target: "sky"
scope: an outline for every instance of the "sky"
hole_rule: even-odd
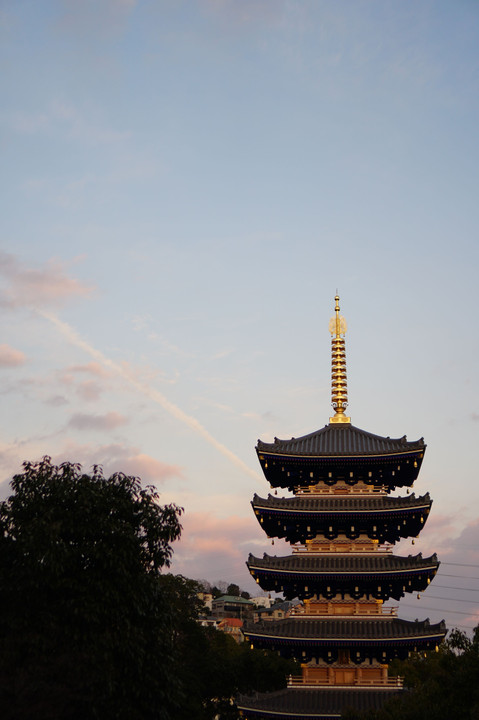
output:
[[[421,597],[401,600],[402,617],[446,619],[449,627],[472,628],[479,620],[478,322],[479,6],[476,0],[301,0],[0,0],[1,136],[0,301],[0,496],[9,496],[9,481],[26,460],[50,457],[135,475],[156,486],[163,502],[183,506],[183,538],[176,544],[172,570],[193,578],[231,582],[255,593],[245,562],[249,553],[289,554],[289,547],[269,545],[250,510],[252,495],[269,493],[254,451],[257,440],[297,437],[325,426],[330,416],[330,338],[328,327],[337,291],[347,323],[349,414],[354,425],[382,436],[424,438],[428,446],[415,492],[434,497],[430,518],[419,540],[400,543],[397,553],[437,552],[442,563],[436,580]]]

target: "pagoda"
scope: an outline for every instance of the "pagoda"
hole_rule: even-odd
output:
[[[237,698],[237,705],[244,719],[335,720],[348,708],[360,711],[376,710],[402,688],[402,678],[388,675],[388,665],[394,658],[405,659],[411,652],[435,650],[447,631],[444,622],[432,624],[428,620],[411,622],[397,618],[397,607],[385,606],[384,601],[425,590],[440,566],[436,554],[425,558],[421,554],[402,556],[392,554],[394,542],[418,535],[427,520],[432,502],[429,494],[419,497],[408,493],[420,470],[426,446],[422,438],[416,441],[378,436],[353,426],[347,414],[347,387],[345,341],[346,324],[335,296],[335,314],[328,327],[332,336],[332,405],[335,413],[324,428],[302,437],[257,444],[257,453],[264,475],[276,494],[263,498],[255,494],[252,505],[256,517],[269,539],[282,538],[292,545],[291,556],[248,556],[247,567],[262,589],[283,594],[286,599],[300,599],[290,615],[282,620],[246,624],[245,635],[253,647],[274,650],[283,656],[301,661],[302,676],[290,677],[285,690]],[[407,488],[407,494],[401,498],[390,494],[397,489]],[[291,497],[277,497],[277,488],[291,491]]]

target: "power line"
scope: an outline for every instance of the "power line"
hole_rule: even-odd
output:
[[[439,573],[438,577],[447,577],[459,579],[475,580],[479,580],[479,577],[465,576],[461,576],[445,574]]]
[[[436,612],[443,612],[449,614],[459,614],[467,616],[471,616],[473,614],[470,612],[450,610],[447,610],[439,608],[433,608],[421,605],[419,609],[418,606],[408,605],[402,602],[401,607],[405,607],[424,610],[430,610]]]
[[[435,581],[433,587],[436,588],[447,589],[464,591],[471,592],[479,592],[479,588],[464,588],[452,586],[445,586],[437,584]]]
[[[435,599],[442,600],[450,602],[462,602],[475,604],[479,606],[479,600],[471,600],[455,598],[445,598],[433,595],[432,595],[427,594],[427,599]]]

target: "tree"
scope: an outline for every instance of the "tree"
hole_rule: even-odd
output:
[[[161,582],[160,569],[170,564],[172,542],[179,537],[181,509],[175,505],[160,506],[154,488],[142,488],[139,479],[118,473],[107,479],[97,465],[90,476],[81,472],[81,465],[66,463],[56,467],[47,456],[39,463],[24,462],[24,472],[12,478],[12,496],[0,504],[0,704],[4,720],[21,720],[32,717],[42,720],[127,720],[169,720],[174,717],[174,706],[181,702],[181,690],[174,667],[176,615],[174,605]]]
[[[169,589],[171,599],[181,611],[179,615],[181,620],[177,627],[176,650],[182,662],[178,664],[178,678],[181,686],[187,690],[175,710],[174,720],[239,720],[238,712],[231,699],[239,693],[263,692],[278,689],[286,685],[286,676],[300,674],[300,665],[295,661],[283,659],[273,652],[251,649],[248,643],[237,644],[228,634],[212,628],[204,628],[196,622],[199,606],[195,594],[199,584],[182,576],[164,575],[162,581]],[[191,615],[188,611],[193,605],[195,609]]]
[[[479,720],[479,625],[474,631],[472,640],[464,633],[456,629],[452,631],[436,652],[430,652],[426,654],[417,653],[404,662],[394,661],[391,666],[391,673],[405,676],[405,691],[393,697],[380,711],[363,713],[351,711],[343,714],[344,720],[427,720],[449,720],[457,718],[466,718],[470,720]]]

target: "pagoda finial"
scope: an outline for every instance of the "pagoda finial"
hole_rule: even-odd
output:
[[[350,418],[345,415],[345,410],[348,404],[347,399],[346,353],[344,335],[347,329],[345,318],[340,316],[339,295],[335,295],[335,317],[331,318],[329,325],[329,331],[332,336],[332,385],[331,392],[332,406],[335,411],[335,415],[330,418],[330,423],[350,423]]]

